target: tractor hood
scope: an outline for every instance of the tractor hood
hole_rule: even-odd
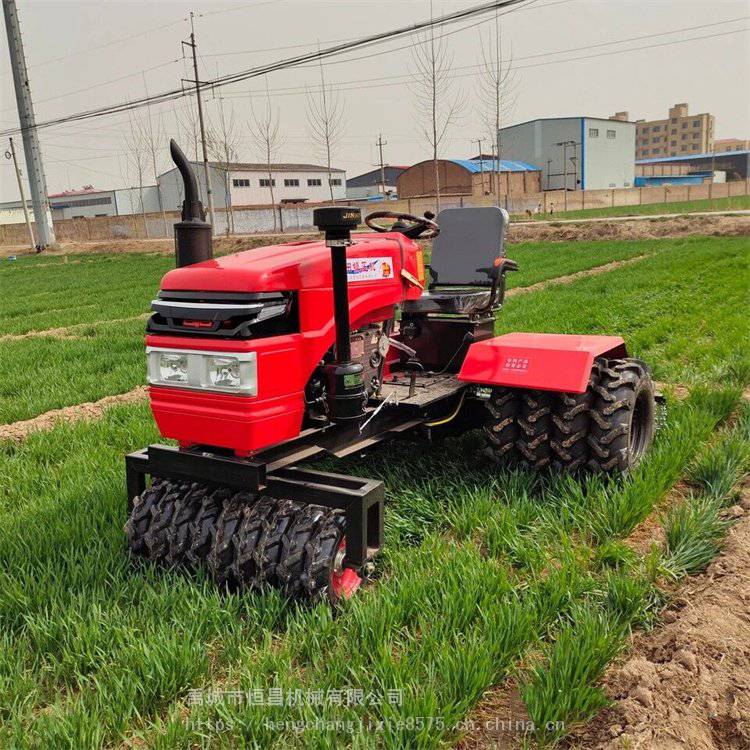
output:
[[[322,240],[309,240],[261,247],[175,269],[163,276],[161,287],[162,291],[260,292],[285,291],[307,288],[331,287],[331,270],[330,251]],[[347,252],[348,259],[358,258],[380,260],[381,264],[391,262],[390,277],[397,276],[402,264],[402,242],[411,242],[398,233],[390,234],[358,235]]]

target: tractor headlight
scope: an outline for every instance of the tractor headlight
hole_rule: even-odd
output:
[[[161,352],[159,355],[159,375],[161,380],[165,382],[176,383],[188,383],[188,359],[186,354],[180,353],[176,354]]]
[[[257,395],[257,356],[255,352],[235,352],[229,353],[192,350],[177,350],[158,347],[147,347],[148,380],[150,384],[228,393],[251,396]]]
[[[236,357],[218,356],[210,356],[207,363],[208,375],[211,384],[219,387],[237,389],[241,386],[240,367],[239,361]]]

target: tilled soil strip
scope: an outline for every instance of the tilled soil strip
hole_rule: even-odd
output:
[[[60,422],[74,422],[101,418],[106,408],[118,404],[139,402],[145,400],[147,396],[147,387],[140,386],[130,391],[122,394],[107,396],[95,402],[88,402],[49,411],[30,419],[16,422],[10,424],[0,425],[0,441],[21,441],[33,432],[50,429]]]
[[[544,280],[528,286],[519,287],[515,287],[505,292],[507,297],[539,291],[554,285],[569,284],[582,278],[604,274],[621,267],[639,262],[651,256],[647,254],[643,254],[626,260],[616,261],[586,269],[567,275]]]
[[[106,319],[88,322],[73,324],[69,326],[40,330],[35,330],[27,332],[23,334],[8,334],[0,335],[0,342],[6,342],[17,341],[32,338],[37,338],[48,337],[74,339],[82,338],[74,333],[76,330],[90,326],[95,326],[116,323],[129,322],[148,318],[151,313],[146,313],[135,316],[112,319]]]

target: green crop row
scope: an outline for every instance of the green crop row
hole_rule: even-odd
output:
[[[742,447],[727,439],[704,448],[715,427],[731,412],[748,375],[734,357],[744,329],[734,314],[734,284],[742,253],[739,242],[712,239],[668,244],[670,251],[599,277],[509,300],[500,323],[512,331],[513,315],[541,329],[558,330],[575,322],[580,333],[625,330],[647,354],[657,373],[670,372],[672,352],[654,344],[655,326],[669,312],[669,333],[678,341],[689,341],[696,324],[694,304],[704,305],[713,330],[694,350],[702,380],[722,382],[724,390],[695,387],[687,400],[669,405],[667,424],[647,460],[624,481],[589,478],[581,482],[475,464],[475,436],[434,446],[390,446],[338,464],[336,470],[383,478],[387,487],[387,545],[378,568],[379,581],[356,596],[335,619],[323,606],[309,611],[288,605],[277,593],[223,596],[203,577],[133,565],[125,553],[121,529],[124,518],[123,454],[157,438],[146,405],[112,408],[100,422],[61,426],[17,444],[5,444],[0,452],[0,578],[0,746],[89,748],[123,742],[170,749],[195,745],[281,747],[437,747],[458,737],[462,720],[486,691],[535,653],[532,670],[520,672],[527,708],[538,727],[549,717],[571,723],[587,717],[602,701],[595,684],[604,666],[621,647],[628,628],[653,617],[659,598],[643,568],[620,544],[688,466],[692,480],[720,494],[746,461]],[[353,688],[374,696],[382,705],[311,705],[257,706],[229,701],[191,706],[190,690],[248,690],[331,691]],[[676,551],[701,528],[707,545],[717,540],[710,526],[673,521]],[[616,296],[617,318],[609,321],[593,314],[588,300]],[[684,275],[703,258],[713,276]],[[558,683],[567,687],[550,703],[550,691]],[[558,736],[541,731],[539,740],[555,741]],[[397,690],[397,702],[387,701],[388,690]]]

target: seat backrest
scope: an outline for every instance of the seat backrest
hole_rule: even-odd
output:
[[[440,228],[440,233],[433,243],[430,266],[437,275],[437,285],[490,285],[491,283],[486,274],[475,269],[492,267],[494,259],[505,256],[504,240],[509,218],[506,210],[495,206],[483,207],[451,208],[440,211],[436,220]]]

